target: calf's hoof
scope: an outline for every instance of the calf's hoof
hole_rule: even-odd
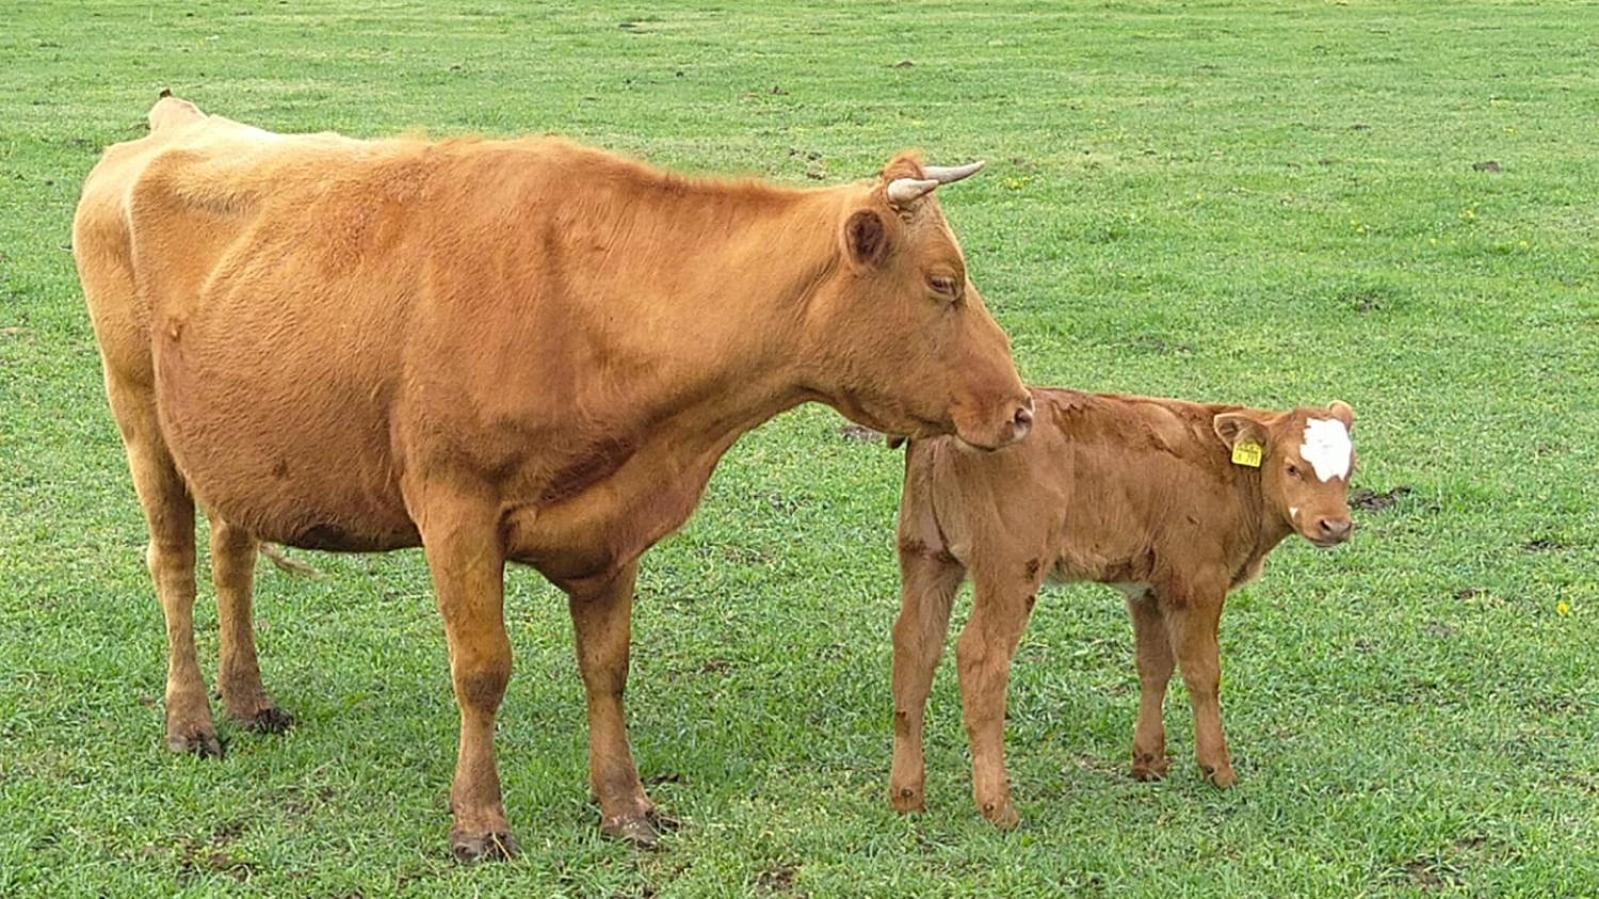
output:
[[[507,860],[514,857],[518,850],[517,844],[509,832],[497,831],[479,834],[472,834],[457,830],[452,832],[450,839],[453,856],[457,862],[466,863],[496,860]]]
[[[192,730],[169,733],[166,739],[167,748],[174,753],[183,754],[190,754],[203,758],[222,758],[224,753],[222,745],[213,730],[190,729]]]
[[[922,789],[915,787],[900,787],[891,789],[890,796],[891,806],[898,812],[902,814],[920,813],[925,811],[925,797]]]
[[[1167,776],[1169,769],[1169,759],[1164,755],[1144,754],[1134,753],[1131,771],[1132,775],[1135,780],[1147,782],[1161,780]]]
[[[269,734],[282,734],[291,728],[294,723],[294,717],[289,713],[275,707],[267,707],[250,716],[239,718],[247,729],[256,733]]]
[[[634,816],[605,818],[601,822],[601,832],[605,836],[621,840],[641,849],[654,849],[659,847],[661,829],[671,829],[666,827],[657,828],[657,823],[669,820],[653,814],[642,814]]]
[[[1011,801],[1007,800],[999,803],[992,802],[983,804],[981,808],[983,816],[1001,830],[1013,830],[1020,824],[1020,817]]]
[[[1218,788],[1229,788],[1235,785],[1238,779],[1234,770],[1230,764],[1219,768],[1211,766],[1202,766],[1206,780]]]

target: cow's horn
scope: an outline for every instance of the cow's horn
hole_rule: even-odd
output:
[[[952,167],[930,166],[923,167],[926,177],[934,180],[940,184],[947,184],[962,180],[982,170],[985,165],[984,161],[979,160],[965,165]]]
[[[897,206],[904,206],[929,193],[940,185],[940,181],[932,179],[896,178],[887,185],[887,196],[890,203]]]

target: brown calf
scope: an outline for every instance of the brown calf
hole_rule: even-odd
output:
[[[998,448],[1024,436],[1032,404],[933,191],[979,168],[936,168],[901,153],[876,178],[809,190],[756,182],[687,178],[555,139],[355,140],[333,135],[279,135],[205,113],[169,96],[150,112],[151,135],[109,148],[85,183],[72,243],[103,360],[105,383],[150,531],[148,563],[165,616],[169,650],[165,734],[174,751],[221,754],[193,637],[196,504],[208,515],[221,630],[220,693],[229,715],[259,729],[280,730],[289,722],[263,688],[252,634],[252,578],[259,540],[344,552],[423,546],[444,622],[460,721],[451,842],[460,858],[507,855],[512,849],[492,738],[513,662],[501,606],[505,564],[530,564],[568,594],[588,707],[590,779],[606,832],[649,844],[658,818],[632,762],[623,715],[637,559],[691,515],[718,460],[742,434],[801,402],[823,401],[865,426]]]
[[[1194,705],[1198,761],[1209,779],[1222,788],[1236,782],[1223,733],[1219,705],[1218,621],[1227,592],[1259,575],[1266,555],[1291,532],[1328,548],[1352,533],[1346,494],[1354,452],[1349,436],[1354,411],[1344,403],[1279,412],[1169,400],[1036,389],[1036,432],[1025,443],[994,453],[974,453],[943,438],[911,442],[899,524],[902,610],[894,629],[895,738],[890,797],[897,810],[914,811],[924,808],[923,724],[926,699],[945,640],[953,597],[968,574],[975,584],[975,608],[957,646],[958,671],[973,759],[974,795],[984,815],[1004,828],[1017,824],[1003,758],[1003,725],[1011,660],[1044,580],[1104,582],[1124,592],[1134,625],[1142,693],[1133,751],[1133,774],[1140,779],[1161,778],[1167,771],[1161,706],[1174,665],[1180,666]]]

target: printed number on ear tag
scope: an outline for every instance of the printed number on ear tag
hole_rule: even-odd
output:
[[[1248,467],[1259,468],[1263,457],[1263,446],[1253,442],[1239,442],[1233,448],[1231,460],[1234,464]]]

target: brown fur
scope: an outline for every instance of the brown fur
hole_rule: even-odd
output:
[[[973,759],[974,794],[983,814],[1004,827],[1017,823],[1003,760],[1003,721],[1010,664],[1040,587],[1047,578],[1115,584],[1123,590],[1134,622],[1142,697],[1134,748],[1134,775],[1160,778],[1167,770],[1161,708],[1168,678],[1179,665],[1194,703],[1198,760],[1212,782],[1225,787],[1236,780],[1220,723],[1217,628],[1226,593],[1259,574],[1267,554],[1291,532],[1328,544],[1348,537],[1347,478],[1319,481],[1298,454],[1307,417],[1338,418],[1352,425],[1353,411],[1343,403],[1282,413],[1160,399],[1035,389],[1039,428],[1021,445],[991,454],[974,454],[943,438],[910,443],[899,525],[902,610],[894,629],[895,740],[891,800],[903,812],[924,807],[923,716],[934,670],[942,652],[955,592],[968,575],[975,584],[974,611],[958,642],[958,668]],[[1259,469],[1233,464],[1230,448],[1243,435],[1266,446]]]
[[[221,687],[230,712],[259,715],[267,705],[248,638],[249,584],[242,558],[259,540],[348,551],[424,546],[445,620],[463,726],[454,795],[456,849],[467,855],[510,846],[492,750],[493,721],[512,665],[500,611],[504,561],[532,564],[572,595],[585,681],[590,687],[593,782],[610,829],[642,836],[648,810],[621,727],[619,683],[626,678],[627,617],[637,556],[688,518],[719,458],[741,434],[802,401],[821,400],[868,427],[914,435],[957,434],[974,445],[1000,447],[1025,434],[1030,401],[934,197],[898,208],[886,200],[886,179],[922,172],[917,156],[903,153],[870,182],[813,190],[683,177],[555,139],[354,140],[331,134],[280,136],[201,112],[189,102],[166,96],[150,111],[151,135],[109,148],[86,182],[75,223],[75,254],[104,361],[107,388],[152,533],[150,562],[169,630],[168,732],[174,749],[218,749],[192,642],[194,501],[230,531]],[[965,288],[957,303],[932,291],[929,279],[954,275]]]

